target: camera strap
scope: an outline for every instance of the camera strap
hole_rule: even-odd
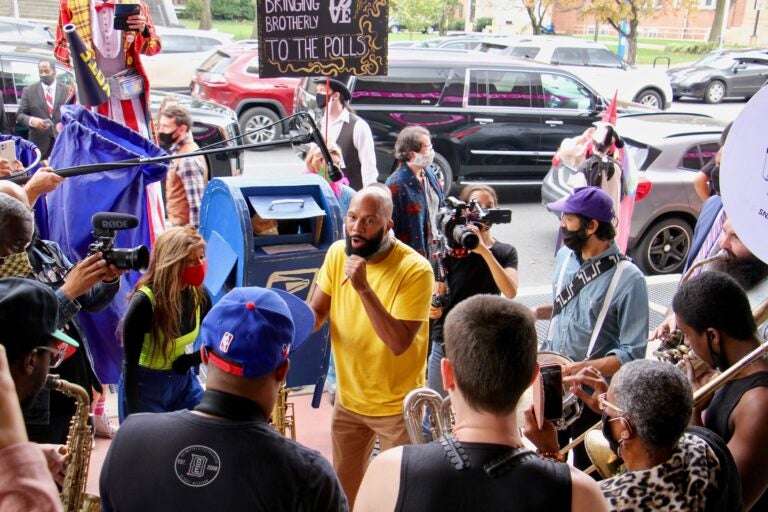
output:
[[[558,294],[555,298],[552,316],[553,318],[558,315],[567,304],[576,297],[581,290],[590,282],[603,273],[611,269],[623,260],[628,260],[624,254],[617,253],[605,256],[595,261],[585,268],[581,268],[575,275],[569,284],[562,288],[562,280],[564,276],[567,265],[567,261],[563,263],[558,283]]]

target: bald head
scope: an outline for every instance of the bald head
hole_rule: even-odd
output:
[[[27,194],[23,187],[15,183],[8,180],[2,180],[0,183],[0,192],[8,195],[14,198],[24,204],[27,208],[31,208]]]
[[[371,201],[376,203],[377,209],[384,217],[387,221],[392,218],[393,206],[392,196],[390,191],[385,185],[378,183],[373,183],[368,185],[356,193],[352,199],[351,204],[356,201],[359,203]]]

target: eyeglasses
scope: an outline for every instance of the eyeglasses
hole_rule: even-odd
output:
[[[40,351],[40,350],[48,352],[51,354],[49,368],[58,368],[65,358],[66,352],[62,350],[55,348],[44,346],[39,346],[34,349]]]
[[[607,393],[603,393],[598,396],[598,402],[600,411],[605,411],[609,409],[619,414],[624,415],[626,414],[624,410],[606,400]]]

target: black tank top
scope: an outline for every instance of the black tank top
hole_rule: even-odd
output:
[[[706,410],[704,426],[719,435],[727,445],[733,434],[729,432],[728,425],[729,419],[731,414],[743,395],[748,391],[757,387],[768,387],[768,371],[761,371],[748,376],[731,381],[718,390]],[[768,492],[763,494],[750,510],[756,511],[768,511]]]
[[[443,440],[423,445],[407,445],[403,447],[399,494],[395,510],[400,512],[449,511],[519,511],[554,512],[571,510],[571,482],[570,471],[568,465],[544,459],[525,449],[512,449],[508,446],[476,443],[460,443],[459,453],[455,452]]]

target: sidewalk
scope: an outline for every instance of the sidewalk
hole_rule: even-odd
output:
[[[323,454],[327,459],[331,461],[331,446],[330,427],[332,407],[328,401],[326,392],[318,409],[312,409],[311,404],[313,387],[306,387],[288,397],[294,404],[294,415],[296,427],[296,437],[298,442]],[[661,321],[675,291],[680,277],[679,275],[646,277],[649,293],[650,329],[655,329]],[[91,455],[87,489],[90,494],[98,495],[98,481],[101,468],[111,440],[97,438],[95,447]],[[517,299],[528,306],[543,304],[551,301],[551,290],[549,286],[521,289]],[[116,395],[110,394],[107,400],[107,413],[113,423],[117,425],[117,410]],[[537,324],[537,332],[541,340],[546,335],[549,323],[540,320]],[[652,352],[657,346],[649,344],[646,358],[652,358]]]

